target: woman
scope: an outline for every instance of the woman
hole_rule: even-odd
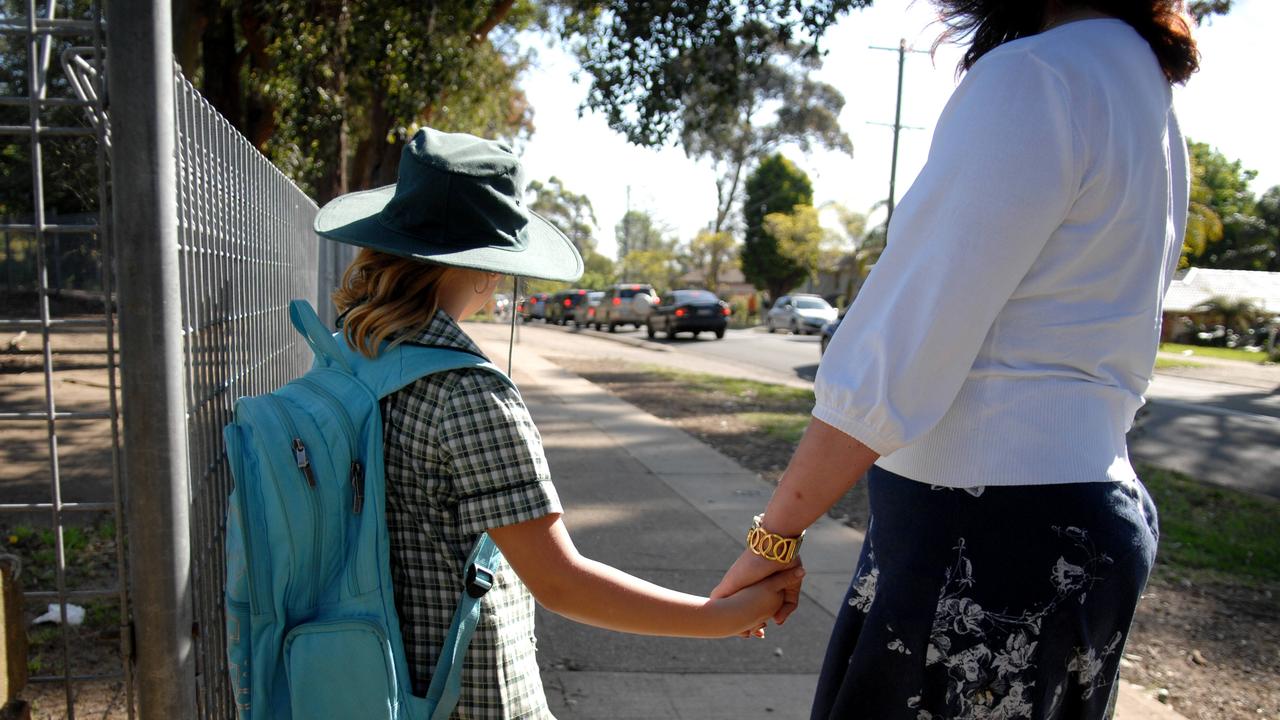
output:
[[[817,378],[814,417],[755,531],[778,542],[796,537],[868,470],[871,519],[860,559],[830,642],[812,712],[813,718],[1102,718],[1109,713],[1121,651],[1156,552],[1156,511],[1129,463],[1125,438],[1153,370],[1163,298],[1179,257],[1187,209],[1188,159],[1171,103],[1171,83],[1184,81],[1198,67],[1195,46],[1173,0],[1098,0],[1082,3],[945,0],[936,2],[951,33],[973,37],[962,64],[967,73],[939,120],[926,166],[893,215],[886,251],[830,344]],[[728,572],[713,597],[787,566],[747,551]]]
[[[762,636],[762,625],[798,587],[799,570],[774,577],[716,601],[662,588],[580,555],[568,534],[536,427],[518,393],[493,372],[472,368],[429,375],[387,398],[383,403],[386,510],[395,598],[414,694],[425,695],[462,589],[461,569],[481,533],[487,532],[502,552],[493,587],[483,596],[480,620],[465,659],[461,695],[452,718],[550,718],[535,658],[534,599],[549,609],[579,622],[630,633],[689,637]],[[415,343],[483,354],[457,324],[490,301],[502,273],[558,280],[574,280],[583,272],[582,258],[563,234],[523,205],[524,184],[520,164],[507,146],[475,137],[423,129],[404,148],[397,185],[338,197],[317,215],[316,230],[325,237],[363,246],[334,296],[348,343],[371,357],[388,344]]]

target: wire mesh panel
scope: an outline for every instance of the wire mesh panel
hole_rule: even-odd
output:
[[[129,672],[128,606],[121,493],[117,352],[109,205],[107,140],[101,105],[103,41],[102,9],[98,3],[7,1],[0,16],[0,223],[3,283],[0,290],[0,435],[0,516],[6,557],[25,566],[19,578],[26,591],[23,617],[7,619],[6,633],[28,632],[30,643],[26,662],[31,685],[21,696],[32,700],[34,717],[133,717],[133,688]]]
[[[197,625],[197,688],[200,718],[229,718],[235,715],[227,682],[223,604],[223,537],[226,501],[232,485],[220,435],[237,397],[266,392],[303,373],[310,366],[310,351],[289,325],[287,305],[293,297],[316,301],[321,245],[311,226],[317,207],[208,104],[188,82],[178,74],[175,89],[179,189],[178,198],[187,389],[194,600]]]

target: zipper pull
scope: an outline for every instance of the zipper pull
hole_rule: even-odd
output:
[[[294,438],[292,446],[297,467],[301,470],[310,487],[315,487],[316,483],[306,451],[304,444],[300,438]]]
[[[352,507],[353,514],[360,514],[364,503],[364,473],[362,465],[357,461],[352,461],[350,480],[352,487],[353,498]]]

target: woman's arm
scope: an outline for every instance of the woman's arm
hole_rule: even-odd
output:
[[[704,638],[733,636],[757,628],[781,607],[784,587],[799,585],[803,570],[778,575],[734,594],[713,600],[664,588],[578,554],[558,512],[536,519],[488,530],[489,534],[519,576],[542,606],[572,620],[612,630],[636,634]]]
[[[812,418],[766,509],[762,525],[769,531],[785,537],[796,537],[823,514],[859,480],[879,456],[864,444],[820,420]],[[712,593],[711,598],[726,597],[742,588],[799,563],[799,557],[790,565],[784,566],[745,550]],[[789,589],[784,604],[773,617],[780,625],[795,608],[798,597],[798,586]]]

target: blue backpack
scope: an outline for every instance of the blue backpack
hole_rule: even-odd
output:
[[[383,434],[379,400],[426,375],[458,368],[481,368],[507,376],[479,356],[459,350],[399,345],[370,361],[324,327],[309,304],[296,300],[290,304],[290,319],[316,354],[310,372],[269,394],[239,399],[223,434],[235,484],[229,499],[226,539],[226,609],[229,669],[233,695],[241,720],[325,719],[420,720],[449,718],[460,694],[463,660],[479,615],[479,599],[493,583],[492,567],[501,556],[486,533],[477,543],[462,573],[464,590],[425,699],[413,695],[394,602],[384,501]]]

